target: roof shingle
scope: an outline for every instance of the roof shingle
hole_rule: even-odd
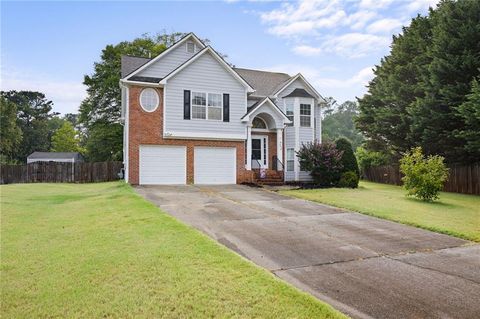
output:
[[[272,95],[288,81],[292,77],[285,73],[272,72],[256,70],[240,68],[234,68],[235,71],[256,90],[252,95],[265,97]]]

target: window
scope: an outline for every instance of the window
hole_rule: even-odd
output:
[[[309,104],[300,104],[300,126],[305,127],[310,127],[311,125],[311,105]]]
[[[194,53],[195,51],[195,45],[192,41],[188,41],[186,44],[186,49],[188,53]]]
[[[192,92],[192,104],[191,102],[192,108],[192,118],[195,119],[206,119],[206,93],[194,92]]]
[[[191,95],[192,119],[222,120],[223,105],[222,94],[212,93],[196,92],[192,92]]]
[[[252,124],[252,128],[261,129],[267,129],[266,123],[260,118],[257,117],[253,119]]]
[[[208,96],[208,119],[215,120],[221,120],[222,118],[222,96],[221,94],[209,93]]]
[[[146,88],[144,89],[143,89],[140,95],[140,104],[143,109],[148,112],[152,112],[155,111],[158,106],[159,102],[159,97],[156,90],[152,88]]]
[[[294,171],[294,166],[295,152],[293,148],[289,148],[288,150],[287,148],[286,160],[287,158],[286,162],[287,166],[286,165],[287,171]]]
[[[287,104],[286,107],[286,114],[288,118],[291,122],[292,123],[287,125],[292,126],[294,125],[294,107],[293,103],[291,104]]]

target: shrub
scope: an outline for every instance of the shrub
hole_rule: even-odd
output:
[[[444,163],[444,158],[439,155],[424,157],[421,147],[417,147],[406,153],[400,161],[400,171],[405,175],[402,179],[408,196],[414,196],[425,201],[430,201],[438,199],[438,194],[448,177],[448,170]]]
[[[352,171],[349,171],[342,173],[341,177],[338,183],[338,187],[347,188],[357,188],[358,186],[359,181],[359,177],[356,172]]]
[[[338,150],[343,151],[342,157],[341,161],[343,166],[342,173],[354,171],[358,177],[360,173],[359,170],[358,164],[354,153],[353,150],[351,142],[347,139],[342,137],[336,140],[336,147]]]
[[[382,153],[374,151],[370,151],[362,147],[358,147],[355,153],[356,158],[362,175],[365,171],[365,170],[371,167],[386,165],[388,164],[389,160],[388,156]]]
[[[342,155],[343,153],[337,149],[334,143],[329,142],[319,143],[315,142],[313,143],[309,143],[303,144],[299,151],[297,153],[299,160],[301,169],[305,171],[309,171],[316,185],[324,187],[330,187],[336,185],[340,177],[340,174],[343,167],[341,161]]]

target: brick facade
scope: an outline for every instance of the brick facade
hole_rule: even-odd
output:
[[[156,88],[160,98],[160,104],[156,110],[152,112],[147,112],[142,109],[139,102],[139,96],[143,88],[139,86],[131,86],[129,89],[129,134],[128,139],[129,174],[128,178],[130,184],[138,185],[139,181],[139,145],[177,145],[186,146],[187,150],[187,183],[194,183],[194,147],[199,146],[222,147],[236,147],[237,163],[237,183],[253,182],[254,175],[252,171],[245,170],[245,141],[220,141],[198,140],[174,139],[163,139],[163,88]]]

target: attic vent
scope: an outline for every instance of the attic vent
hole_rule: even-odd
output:
[[[188,41],[186,44],[186,49],[188,53],[194,53],[195,51],[195,45],[192,41]]]

